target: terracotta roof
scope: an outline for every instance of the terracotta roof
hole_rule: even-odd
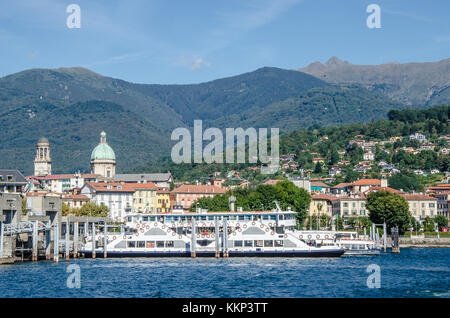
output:
[[[125,183],[115,182],[88,182],[85,184],[91,187],[97,192],[135,192],[135,189],[133,185]]]
[[[86,195],[76,194],[77,195],[72,195],[64,196],[63,199],[76,200],[82,200],[89,201],[89,199]]]
[[[332,189],[340,188],[344,188],[348,186],[352,185],[352,183],[340,183],[332,187]]]
[[[333,196],[324,194],[316,194],[318,195],[313,195],[311,196],[312,200],[327,200],[332,201],[337,199],[338,197]]]
[[[405,192],[399,190],[388,187],[382,187],[374,186],[376,187],[372,187],[366,192],[379,191],[387,191],[393,193],[401,194]]]
[[[343,196],[335,197],[335,200],[364,200],[366,199],[366,195],[364,194],[359,194],[361,195],[353,196]]]
[[[158,187],[152,182],[148,182],[146,183],[125,183],[128,185],[134,188],[135,189],[156,189],[157,191]]]
[[[203,194],[222,194],[226,192],[227,190],[226,188],[216,187],[218,186],[202,185],[181,185],[181,186],[177,188],[172,191],[174,193],[188,193]]]
[[[405,199],[409,201],[420,200],[438,200],[434,197],[428,196],[420,194],[405,194],[403,195],[402,195]]]
[[[329,188],[329,185],[325,184],[325,183],[318,181],[320,182],[311,182],[311,187],[322,187]]]
[[[81,177],[84,178],[96,178],[100,176],[96,174],[95,174],[81,174]]]
[[[381,181],[378,179],[360,179],[352,183],[352,185],[376,185],[380,186],[381,185]]]

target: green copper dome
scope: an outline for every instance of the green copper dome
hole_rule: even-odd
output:
[[[113,150],[106,142],[106,134],[103,130],[100,135],[101,136],[100,141],[100,143],[96,146],[92,152],[91,156],[91,160],[98,159],[104,159],[115,160],[115,154]]]

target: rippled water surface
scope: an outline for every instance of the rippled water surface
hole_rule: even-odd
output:
[[[286,258],[230,258],[226,259],[202,258],[167,258],[163,259],[141,258],[106,259],[80,259],[56,264],[52,262],[22,263],[0,266],[0,283],[1,297],[231,297],[422,297],[450,297],[450,249],[402,249],[400,254],[381,254],[377,256],[368,256],[314,259]],[[370,264],[378,264],[381,270],[381,289],[368,289],[366,282],[370,274],[365,271]],[[67,288],[67,281],[70,274],[66,272],[69,264],[79,264],[81,272],[81,288]]]

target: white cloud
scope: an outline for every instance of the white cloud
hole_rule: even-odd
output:
[[[211,63],[202,58],[196,57],[189,57],[183,55],[183,56],[179,57],[177,61],[173,64],[177,66],[182,66],[190,70],[191,71],[196,71],[206,67],[208,68],[211,67]]]

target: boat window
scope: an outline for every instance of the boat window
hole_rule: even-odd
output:
[[[168,248],[173,248],[174,246],[174,241],[166,241],[165,243],[165,247]]]
[[[283,240],[275,240],[274,243],[275,247],[282,247],[283,245]]]
[[[144,248],[145,246],[145,241],[137,241],[137,246],[136,247],[140,248]]]
[[[236,215],[232,215],[231,217],[230,215],[230,220],[236,220],[237,218],[237,216]]]
[[[255,240],[254,242],[254,246],[257,247],[263,247],[263,240]]]
[[[149,217],[148,216],[144,216],[143,219],[143,221],[148,221],[149,219]]]
[[[207,219],[207,217],[205,216],[201,216],[201,220],[203,220],[203,221]]]
[[[274,245],[274,244],[273,240],[265,240],[264,243],[264,247],[273,247]]]
[[[223,216],[223,218],[221,217],[218,218],[220,219],[228,220],[231,218],[228,216]]]
[[[245,219],[244,215],[239,215],[239,220],[244,220]]]
[[[244,246],[247,247],[252,247],[253,245],[253,241],[249,240],[245,240],[244,242]]]
[[[134,248],[136,246],[136,242],[134,241],[129,241],[128,240],[127,245],[129,248]]]
[[[156,247],[159,248],[163,248],[164,246],[164,241],[157,241],[156,243]]]
[[[155,242],[153,241],[147,241],[146,244],[146,248],[155,248]]]
[[[156,219],[156,217],[154,216],[150,216],[150,221],[155,221]]]
[[[263,220],[269,220],[269,215],[264,215],[262,216]]]
[[[208,220],[214,220],[214,216],[208,216]]]
[[[242,247],[243,245],[243,241],[237,240],[235,241],[234,242],[234,247]]]
[[[130,222],[132,221],[132,217],[127,217],[127,221]]]
[[[246,220],[250,221],[252,219],[250,215],[245,215],[244,218],[244,220]]]
[[[276,220],[276,215],[270,215],[270,220]]]

